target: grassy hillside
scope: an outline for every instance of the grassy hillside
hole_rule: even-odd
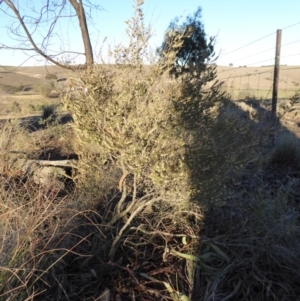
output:
[[[58,97],[48,97],[52,90],[62,90],[70,86],[69,78],[72,76],[72,72],[53,66],[17,67],[1,67],[0,69],[0,114],[1,118],[29,116],[40,114],[43,106],[52,104],[57,105],[61,102]],[[272,95],[273,75],[273,67],[235,67],[217,66],[218,79],[224,82],[222,90],[230,94],[232,100],[243,102],[248,97],[257,99],[261,99],[261,104],[270,109]],[[288,100],[299,88],[300,69],[296,66],[282,66],[279,79],[279,111],[281,106],[286,106]],[[297,110],[283,116],[282,123],[298,134],[298,122],[300,122]],[[64,81],[58,82],[54,81],[53,88],[49,87],[49,82],[44,77],[50,74],[55,75],[58,79],[67,79]],[[241,105],[245,110],[249,110],[249,105]],[[113,69],[110,65],[108,69]]]
[[[242,99],[248,96],[264,99],[272,97],[274,66],[260,67],[230,67],[218,66],[218,79],[224,81],[224,90],[231,94],[234,99]],[[279,83],[278,90],[279,88],[278,98],[290,98],[300,87],[300,83],[299,76],[300,70],[299,66],[280,66]]]
[[[50,81],[46,79],[46,75],[53,74],[58,79],[66,79],[67,74],[65,70],[52,66],[50,67],[0,67],[0,114],[2,118],[18,117],[34,115],[41,112],[42,106],[53,104],[57,105],[61,102],[55,93],[50,92],[60,89],[61,90],[64,86],[64,82],[60,83],[55,80]]]

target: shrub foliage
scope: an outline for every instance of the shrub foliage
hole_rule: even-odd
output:
[[[166,60],[170,63],[170,66],[167,62],[166,66],[170,74],[176,77],[185,73],[192,75],[196,78],[202,76],[207,67],[207,66],[214,54],[214,44],[215,38],[211,37],[207,40],[203,24],[201,21],[201,8],[199,7],[196,11],[193,16],[188,16],[185,22],[179,23],[180,19],[178,18],[171,22],[168,28],[163,44],[158,50],[158,54],[163,61],[166,58],[173,57],[173,60]],[[215,75],[211,72],[212,78]]]
[[[232,300],[263,300],[296,299],[299,294],[299,212],[295,210],[299,199],[299,143],[293,139],[280,139],[272,154],[262,158],[259,147],[268,147],[271,131],[259,111],[250,120],[240,106],[230,102],[220,90],[222,83],[216,81],[215,66],[211,64],[213,53],[213,39],[206,42],[199,9],[180,26],[177,20],[167,33],[163,46],[153,54],[147,45],[152,31],[143,23],[142,0],[137,0],[134,17],[127,22],[128,44],[119,46],[109,54],[114,64],[91,66],[72,78],[73,86],[62,98],[63,104],[72,115],[77,139],[67,130],[68,139],[64,142],[61,125],[57,123],[51,124],[55,113],[54,107],[44,107],[42,124],[47,124],[46,128],[33,135],[27,132],[23,126],[9,121],[3,125],[1,142],[0,197],[5,201],[0,203],[1,226],[0,247],[2,254],[0,258],[0,297],[11,300],[69,300],[73,298],[83,300],[99,299],[108,300]],[[75,186],[56,187],[51,184],[43,186],[37,184],[28,176],[24,177],[20,169],[27,157],[32,158],[43,152],[43,158],[58,145],[69,147],[69,140],[73,140],[80,163],[70,162],[79,174],[67,176],[78,182]],[[205,202],[208,208],[203,215]]]
[[[153,59],[148,46],[148,42],[151,35],[150,29],[144,26],[141,2],[137,2],[137,6],[134,17],[127,22],[128,26],[129,43],[125,46],[121,45],[110,54],[116,63],[113,68],[105,65],[93,66],[72,81],[74,85],[84,87],[84,89],[64,95],[63,102],[74,118],[74,127],[81,145],[89,146],[90,154],[82,153],[82,161],[86,161],[82,173],[86,180],[89,173],[95,179],[96,168],[103,165],[107,169],[120,169],[119,178],[123,179],[132,174],[142,194],[153,189],[159,192],[165,200],[169,198],[176,199],[182,204],[190,200],[192,191],[189,186],[190,170],[186,150],[190,148],[199,137],[194,137],[195,131],[205,126],[214,116],[207,112],[222,95],[218,92],[221,84],[216,81],[206,93],[202,93],[203,87],[216,78],[214,67],[206,65],[214,48],[209,43],[211,52],[207,52],[207,44],[197,46],[205,47],[205,60],[195,53],[195,44],[192,48],[188,42],[193,34],[186,22],[173,40],[166,40],[169,46],[168,53],[164,52],[163,59]],[[169,78],[168,66],[177,66],[181,55],[188,56],[189,51],[193,58],[191,63],[186,63],[192,68],[186,69],[175,78]],[[197,32],[204,40],[203,29],[198,20],[188,18],[187,22],[191,22]],[[85,169],[95,165],[94,173]],[[181,47],[174,47],[170,44],[176,41]],[[199,18],[199,9],[193,18]],[[120,179],[119,186],[123,183]]]

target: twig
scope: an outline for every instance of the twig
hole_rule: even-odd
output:
[[[109,254],[109,260],[112,262],[115,254],[117,244],[121,238],[123,234],[123,233],[129,225],[136,215],[142,211],[145,207],[150,205],[156,201],[157,200],[156,198],[152,199],[153,200],[143,202],[141,205],[136,208],[134,212],[133,211],[125,224],[120,230],[118,234],[114,240],[111,247]]]
[[[151,235],[162,235],[174,237],[188,237],[196,239],[200,238],[198,237],[193,235],[183,234],[174,234],[158,230],[154,231],[147,231],[139,227],[131,227],[130,230],[137,230],[143,232],[144,234]]]
[[[116,267],[123,270],[127,271],[136,282],[138,286],[139,284],[140,286],[140,283],[136,277],[132,270],[131,270],[127,267],[120,266],[119,264],[111,262],[108,263],[108,264]]]

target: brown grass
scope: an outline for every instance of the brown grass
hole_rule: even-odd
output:
[[[247,96],[266,99],[268,98],[272,98],[273,78],[274,66],[262,67],[232,67],[218,66],[218,79],[225,82],[223,89],[229,93],[230,93],[233,99],[242,99]],[[299,88],[294,84],[299,82],[299,74],[300,70],[299,66],[281,66],[279,75],[278,98],[290,98]]]
[[[30,133],[16,123],[6,123],[2,127],[1,137],[0,218],[1,235],[0,240],[0,297],[4,300],[104,300],[179,300],[179,293],[186,297],[193,292],[190,300],[283,300],[296,300],[300,293],[299,272],[300,267],[299,232],[299,171],[288,158],[283,165],[277,158],[283,159],[282,152],[297,151],[293,146],[298,143],[295,137],[280,140],[277,151],[256,154],[256,160],[247,163],[227,180],[225,193],[219,197],[219,204],[212,203],[204,213],[196,206],[191,204],[192,211],[173,209],[171,205],[160,202],[141,211],[118,239],[118,245],[114,250],[114,261],[109,260],[112,245],[128,219],[128,214],[116,218],[116,210],[123,195],[116,191],[104,198],[100,186],[92,191],[76,189],[72,192],[60,192],[54,187],[44,187],[34,184],[31,178],[24,180],[16,164],[16,158],[51,158],[52,154],[67,154],[74,138],[71,129],[65,125],[56,125]],[[234,142],[246,144],[249,138],[244,137],[247,124],[252,131],[262,134],[264,125],[258,117],[259,125],[247,119],[239,134],[229,129],[228,146]],[[237,120],[236,124],[241,126],[240,119],[244,121],[244,116],[234,105],[225,106],[219,121],[217,137],[229,118]],[[227,151],[226,140],[216,140],[220,153]],[[9,157],[6,151],[25,152]],[[227,160],[230,156],[229,152],[222,160]]]
[[[29,134],[16,124],[7,123],[2,126],[1,165],[0,190],[0,226],[2,230],[0,240],[1,259],[0,264],[0,298],[7,300],[46,300],[64,300],[75,299],[86,300],[99,297],[107,290],[112,298],[118,296],[125,300],[129,297],[147,295],[155,299],[161,296],[162,300],[167,300],[167,294],[177,294],[177,287],[172,285],[176,278],[185,278],[181,260],[176,260],[176,256],[169,254],[162,246],[165,241],[174,249],[183,252],[190,247],[190,238],[196,239],[201,225],[201,214],[195,210],[194,213],[182,212],[173,212],[162,203],[141,212],[122,236],[118,238],[119,231],[126,223],[127,216],[116,217],[116,207],[121,196],[117,191],[106,198],[95,197],[94,192],[76,190],[71,193],[61,191],[54,186],[41,186],[34,183],[31,178],[23,178],[21,171],[16,165],[10,165],[10,157],[14,163],[16,157],[12,158],[8,155],[8,151],[23,151],[21,158],[50,158],[50,150],[52,146],[62,155],[72,143],[72,137],[65,127],[61,129],[58,125]],[[185,223],[185,218],[191,218],[198,226],[191,228]],[[112,263],[109,259],[112,249],[116,259]],[[185,247],[178,249],[178,244],[184,239]],[[182,285],[189,291],[189,284],[186,279]],[[114,240],[123,246],[120,248],[113,245]],[[165,210],[170,214],[164,215]],[[164,263],[160,260],[165,257]],[[98,196],[103,194],[100,190]]]
[[[49,84],[45,78],[46,74],[55,74],[59,80],[61,78],[66,78],[66,70],[52,66],[46,67],[6,67],[0,66],[0,114],[1,118],[5,118],[31,116],[41,112],[41,105],[56,105],[60,102],[59,98],[52,98],[56,95],[51,93],[52,89],[48,88]],[[12,111],[13,102],[18,102],[22,111],[20,113]],[[68,84],[64,83],[57,83],[56,88],[61,89]]]
[[[259,99],[248,98],[236,103],[228,101],[211,108],[215,119],[208,127],[201,127],[201,135],[194,135],[199,153],[186,152],[194,158],[190,167],[190,181],[198,190],[187,207],[180,206],[179,198],[166,201],[154,190],[149,189],[146,194],[134,194],[138,189],[138,178],[123,174],[118,170],[99,164],[97,156],[82,145],[80,151],[91,156],[87,162],[95,165],[85,180],[88,185],[62,189],[51,183],[45,186],[37,185],[32,178],[23,176],[21,167],[27,159],[55,160],[69,157],[79,150],[78,145],[74,148],[75,136],[71,126],[56,123],[30,131],[16,120],[1,122],[0,169],[0,299],[7,300],[201,300],[205,301],[222,300],[296,300],[300,294],[299,205],[300,198],[299,189],[299,142],[297,137],[284,126],[273,129],[268,122],[268,104]],[[23,108],[30,104],[38,105],[55,103],[60,100],[41,99],[39,95],[5,95],[8,104],[18,100]],[[155,86],[154,92],[161,96],[171,82],[166,81],[165,86]],[[275,147],[271,146],[275,129],[280,132]],[[22,73],[33,74],[44,69],[22,69]],[[242,75],[247,68],[241,68],[235,76]],[[134,192],[127,191],[127,186],[133,183]],[[185,191],[178,183],[178,191]]]

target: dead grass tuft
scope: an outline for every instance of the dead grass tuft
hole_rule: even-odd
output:
[[[291,192],[296,183],[285,170],[276,173],[271,169],[267,160],[264,169],[251,167],[242,174],[239,183],[232,183],[231,188],[232,195],[222,207],[211,207],[205,215],[205,226],[202,233],[205,237],[204,242],[213,242],[222,249],[230,259],[227,265],[218,270],[211,277],[205,277],[202,270],[197,270],[197,285],[194,300],[295,300],[299,294],[299,267],[300,263],[299,250],[299,208],[295,196]]]

